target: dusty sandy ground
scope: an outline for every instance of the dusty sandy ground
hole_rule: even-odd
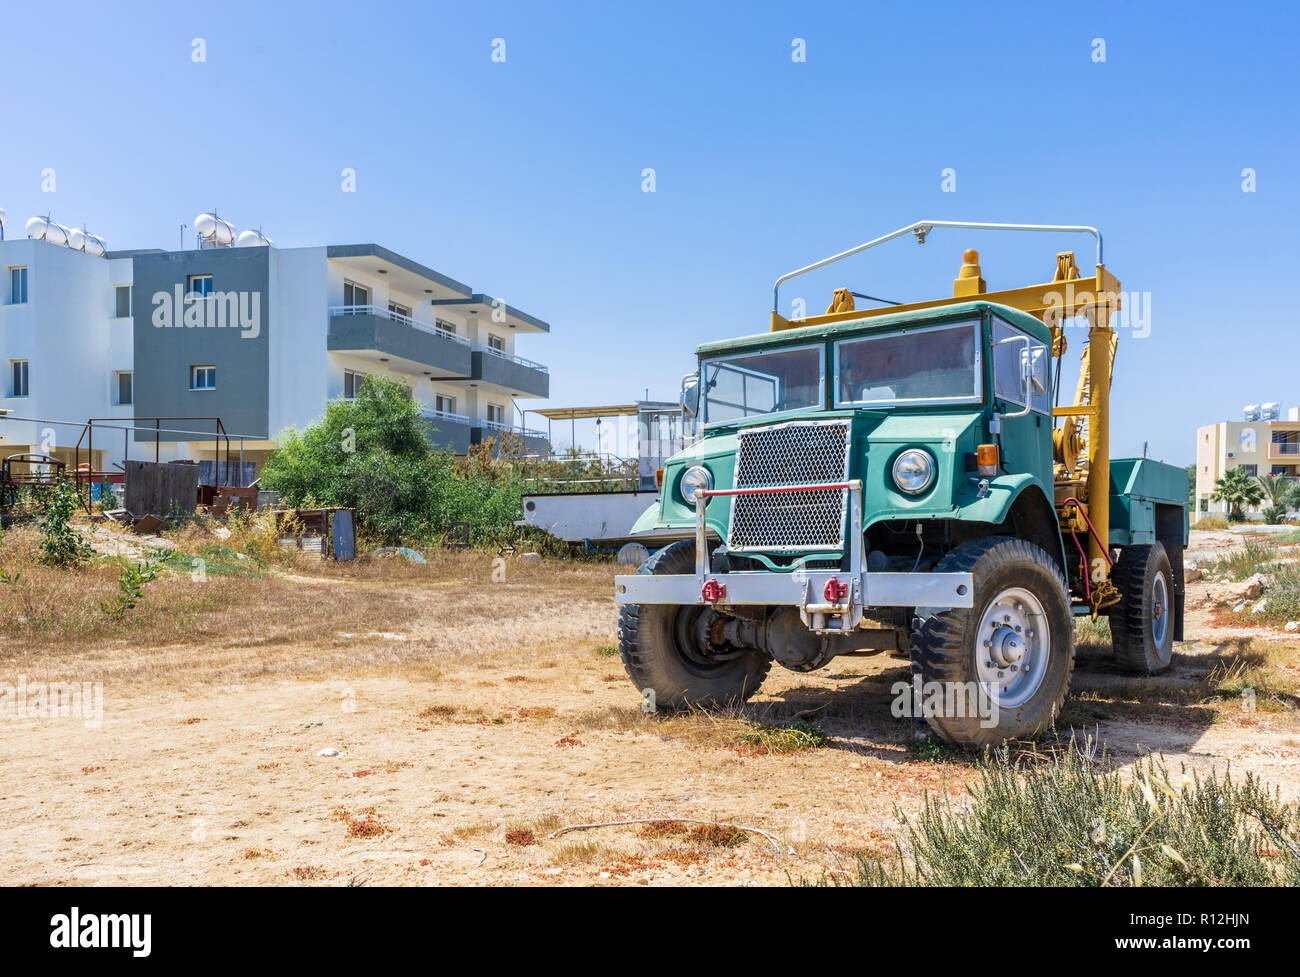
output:
[[[751,710],[757,719],[813,721],[832,735],[831,745],[814,751],[766,755],[741,742],[739,722],[729,717],[646,718],[616,656],[610,566],[569,573],[543,568],[522,582],[487,588],[492,566],[486,556],[452,581],[386,579],[369,583],[411,609],[376,628],[366,628],[364,589],[314,574],[292,580],[299,600],[357,605],[355,626],[335,616],[317,636],[137,650],[123,645],[57,654],[0,641],[6,672],[23,667],[31,680],[105,680],[103,725],[93,729],[75,717],[0,722],[0,882],[7,884],[773,884],[851,871],[857,852],[889,853],[899,835],[898,810],[914,814],[928,790],[960,800],[973,775],[969,759],[926,752],[912,723],[889,716],[890,684],[905,677],[905,662],[885,656],[843,658],[808,676],[775,668]],[[1190,702],[1179,694],[1240,645],[1240,634],[1217,628],[1198,610],[1170,674],[1134,680],[1112,669],[1106,648],[1083,648],[1062,723],[1100,738],[1124,761],[1156,749],[1170,764],[1257,772],[1291,798],[1300,797],[1300,719],[1286,710],[1245,712],[1236,701]],[[638,818],[699,819],[764,829],[733,848],[685,833],[696,826],[605,826],[551,837],[567,826]],[[494,603],[486,619],[465,625],[472,604],[485,592]],[[552,579],[563,600],[540,606]],[[1300,673],[1288,665],[1291,689],[1300,688]]]

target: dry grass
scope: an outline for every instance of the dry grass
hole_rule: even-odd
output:
[[[625,851],[603,842],[590,840],[581,840],[562,844],[549,853],[551,861],[555,866],[568,867],[585,866],[617,862],[628,855]]]
[[[433,679],[448,658],[512,655],[518,667],[533,656],[556,666],[571,655],[574,615],[591,615],[593,637],[606,632],[611,602],[593,600],[593,591],[607,592],[615,567],[596,564],[521,566],[508,562],[506,583],[492,583],[494,552],[437,552],[426,565],[368,557],[347,564],[306,560],[301,554],[287,554],[276,564],[241,561],[259,569],[261,577],[211,574],[197,581],[190,572],[188,555],[218,545],[229,552],[256,545],[257,523],[221,541],[204,520],[195,520],[168,534],[184,554],[168,562],[163,577],[146,585],[140,605],[118,617],[106,616],[100,605],[115,595],[122,559],[100,556],[81,569],[59,571],[36,562],[37,531],[29,527],[11,527],[0,544],[0,572],[13,583],[0,583],[0,652],[29,675],[84,674],[120,686],[134,684],[173,688],[208,683],[239,683],[265,676],[392,674]]]

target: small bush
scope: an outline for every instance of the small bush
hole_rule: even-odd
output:
[[[1192,528],[1200,530],[1227,530],[1230,526],[1228,520],[1219,515],[1201,515],[1196,521]]]
[[[859,885],[1010,886],[1248,886],[1300,884],[1300,814],[1294,804],[1285,805],[1249,773],[1241,783],[1227,775],[1170,774],[1159,760],[1148,758],[1124,773],[1114,768],[1106,755],[1090,761],[1074,743],[1048,765],[1025,769],[1002,753],[986,756],[965,810],[955,809],[947,798],[930,796],[917,820],[904,819],[909,843],[894,862],[862,857],[856,881]]]
[[[118,592],[111,601],[100,604],[103,612],[110,617],[120,616],[128,610],[135,608],[143,596],[144,585],[158,578],[163,572],[162,565],[156,561],[146,561],[136,564],[128,564],[123,567],[118,580]]]
[[[61,478],[55,485],[49,496],[48,505],[39,524],[41,535],[39,549],[41,562],[49,566],[60,567],[74,567],[86,562],[92,551],[70,522],[79,504],[79,498],[70,481]]]

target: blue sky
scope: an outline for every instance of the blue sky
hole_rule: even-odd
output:
[[[240,228],[260,225],[281,247],[374,240],[550,321],[552,334],[521,339],[519,352],[551,366],[553,405],[626,401],[644,392],[671,399],[698,342],[766,330],[772,281],[782,273],[921,218],[1095,224],[1106,234],[1107,263],[1126,288],[1150,294],[1150,336],[1121,340],[1113,395],[1112,452],[1192,461],[1195,426],[1236,416],[1244,403],[1300,404],[1295,262],[1300,252],[1295,38],[1300,16],[1289,4],[1179,4],[1175,16],[1153,4],[469,3],[223,3],[8,4],[4,20],[0,200],[13,235],[37,212],[101,233],[113,248],[177,246],[179,224],[214,206]],[[1056,251],[1075,247],[1086,270],[1093,259],[1089,239],[936,232],[923,249],[904,241],[811,276],[785,293],[819,312],[838,285],[906,301],[948,294],[964,247],[978,247],[991,290],[1050,279]],[[357,192],[340,191],[342,168],[356,169]],[[41,171],[55,168],[56,192],[41,192]],[[1256,192],[1242,193],[1243,169],[1256,171]],[[206,42],[206,63],[192,61],[193,38]],[[806,62],[791,60],[793,39],[806,41]],[[494,38],[505,39],[505,63],[491,60]],[[642,192],[644,168],[655,169],[655,193]],[[1093,38],[1105,39],[1105,63],[1093,61]],[[956,192],[941,189],[944,169],[956,171]]]

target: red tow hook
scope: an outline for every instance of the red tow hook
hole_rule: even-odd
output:
[[[849,587],[848,583],[843,583],[833,576],[826,584],[824,590],[824,596],[828,604],[839,604],[849,595]]]
[[[715,605],[726,598],[726,585],[720,583],[715,579],[709,579],[703,584],[702,591],[702,597],[704,601],[710,604]]]

